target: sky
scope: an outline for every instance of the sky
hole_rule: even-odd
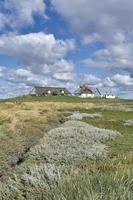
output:
[[[86,84],[91,86],[89,87],[108,88],[116,95],[122,98],[128,98],[133,99],[133,13],[133,0],[104,0],[100,1],[96,0],[0,0],[0,98],[8,98],[26,94],[35,86],[56,86],[65,87],[72,91],[76,90],[80,84]]]

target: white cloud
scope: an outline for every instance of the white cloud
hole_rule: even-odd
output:
[[[133,74],[133,58],[132,54],[133,50],[133,45],[131,44],[123,44],[119,45],[109,45],[108,48],[104,49],[101,49],[93,53],[90,58],[84,60],[84,62],[83,62],[86,66],[91,67],[102,68],[107,70],[116,71],[126,71],[132,74]]]
[[[120,42],[124,40],[125,38],[125,33],[131,29],[132,31],[133,23],[132,19],[133,17],[133,2],[130,0],[109,0],[111,1],[104,0],[100,1],[94,0],[76,0],[72,1],[68,0],[54,0],[52,1],[53,5],[58,12],[67,19],[73,28],[82,35],[86,36],[90,36],[90,38],[98,40],[107,41],[115,41]]]
[[[87,84],[92,87],[103,88],[110,88],[110,90],[115,92],[115,94],[119,96],[133,98],[132,95],[133,89],[132,91],[133,85],[133,78],[129,76],[131,75],[116,74],[112,76],[103,77],[99,77],[92,74],[87,75],[83,74],[78,75],[72,72],[55,72],[50,76],[48,75],[34,74],[26,69],[20,68],[15,70],[15,69],[10,70],[6,68],[0,67],[0,98],[12,97],[15,96],[19,95],[26,94],[30,91],[33,86],[59,86],[66,87],[72,91],[77,88],[80,84]],[[2,95],[2,94],[6,94],[7,95]]]
[[[17,69],[13,69],[15,68],[10,69],[5,67],[0,68],[0,77],[2,81],[6,81],[8,83],[16,84],[16,88],[23,84],[28,87],[31,87],[36,85],[41,86],[60,86],[64,83],[73,82],[75,77],[74,72],[75,67],[72,61],[65,58],[68,52],[72,51],[75,47],[75,43],[73,39],[59,40],[55,39],[54,35],[50,34],[46,34],[41,32],[39,33],[32,33],[25,35],[13,35],[15,34],[5,35],[0,37],[0,54],[11,56],[12,58],[16,60],[20,67]]]
[[[28,25],[32,25],[34,22],[34,17],[35,15],[39,15],[43,17],[45,17],[45,14],[46,6],[44,2],[44,0],[4,0],[0,5],[0,9],[1,13],[0,22],[1,28],[4,28],[4,26],[7,26],[13,29],[17,29]]]
[[[86,74],[85,75],[84,74],[82,78],[81,76],[81,80],[83,83],[95,86],[99,84],[100,82],[101,84],[101,79],[94,75],[90,74],[91,75]]]
[[[118,85],[125,86],[129,86],[133,87],[133,78],[131,77],[129,76],[131,75],[125,75],[117,74],[113,76],[112,79],[112,80],[118,84]]]
[[[67,61],[63,59],[60,60],[55,63],[54,62],[53,68],[54,68],[56,72],[64,72],[73,71],[74,67],[74,65],[71,61]]]
[[[42,33],[32,33],[25,35],[13,35],[13,34],[2,36],[0,38],[0,54],[6,55],[10,56],[17,61],[21,67],[17,69],[2,67],[0,69],[0,79],[9,83],[15,84],[18,86],[24,84],[29,87],[36,85],[41,86],[49,86],[62,85],[63,83],[67,84],[69,81],[73,81],[74,77],[74,65],[72,61],[65,59],[66,54],[75,48],[74,40],[71,39],[67,40],[56,40],[53,34],[47,34],[40,32]]]
[[[52,65],[53,69],[62,70],[69,70],[69,68],[72,68],[72,63],[69,62],[69,65],[63,58],[67,53],[75,48],[74,40],[71,39],[63,41],[64,40],[56,40],[53,34],[46,34],[41,32],[39,33],[32,33],[25,35],[14,35],[4,36],[0,37],[0,53],[3,54],[8,55],[12,57],[17,60],[17,62],[23,66],[25,66],[34,73],[48,73],[50,66],[51,68]]]
[[[102,2],[97,0],[51,0],[52,4],[59,13],[68,20],[72,28],[81,35],[85,45],[92,42],[95,46],[97,40],[103,44],[104,48],[96,51],[83,62],[89,67],[98,68],[104,70],[106,73],[105,77],[101,78],[91,74],[80,76],[74,72],[75,65],[71,60],[67,60],[66,56],[68,52],[74,50],[75,46],[74,40],[71,39],[67,40],[59,40],[55,38],[53,34],[46,34],[42,32],[38,33],[32,33],[25,35],[10,34],[1,36],[0,39],[0,54],[11,56],[12,58],[16,60],[20,67],[17,69],[9,69],[1,67],[0,70],[0,78],[3,84],[1,84],[0,91],[4,91],[4,84],[8,95],[14,95],[16,86],[16,94],[27,91],[34,85],[39,85],[64,86],[71,88],[81,83],[87,83],[93,86],[102,87],[110,87],[115,89],[119,92],[125,93],[132,90],[133,60],[133,47],[132,43],[133,35],[133,2],[130,0],[102,0]],[[34,17],[37,15],[41,16],[45,18],[46,9],[45,0],[6,0],[0,4],[0,30],[6,30],[6,28],[16,31],[23,27],[34,24]]]
[[[119,70],[121,74],[123,70],[133,74],[133,47],[132,43],[133,35],[133,1],[129,0],[102,0],[102,2],[97,0],[76,0],[72,1],[68,0],[52,0],[52,4],[57,11],[69,22],[72,28],[82,36],[84,44],[91,43],[96,44],[95,41],[102,42],[104,49],[97,51],[90,57],[84,62],[90,67],[102,68],[108,70],[108,69],[115,72]]]
[[[70,72],[65,72],[67,73],[60,72],[62,73],[56,73],[53,75],[53,79],[54,78],[58,80],[65,81],[69,82],[67,81],[75,81],[75,74]]]
[[[25,69],[20,68],[15,71],[16,76],[21,77],[25,77],[23,78],[31,76],[33,74],[31,72]]]

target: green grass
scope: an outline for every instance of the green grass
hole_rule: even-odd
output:
[[[120,138],[115,141],[109,142],[109,147],[110,153],[115,155],[119,153],[125,153],[129,151],[133,151],[133,127],[131,126],[124,126],[125,120],[132,119],[133,117],[133,112],[128,112],[112,110],[93,109],[88,110],[90,111],[86,111],[89,113],[93,113],[97,112],[101,113],[103,117],[102,118],[94,119],[85,119],[84,121],[89,123],[95,126],[102,128],[104,128],[118,131],[119,132],[124,136]],[[86,112],[85,110],[81,110],[81,112]]]
[[[61,200],[105,200],[128,200],[133,199],[133,173],[132,169],[133,165],[133,126],[124,126],[125,120],[133,119],[133,112],[129,112],[114,110],[104,110],[98,108],[89,110],[83,109],[79,112],[86,113],[101,113],[103,118],[91,119],[84,119],[83,121],[93,125],[101,128],[105,128],[118,131],[124,136],[114,141],[108,142],[109,158],[103,162],[97,163],[93,161],[89,161],[85,162],[79,164],[80,174],[74,178],[70,178],[61,183],[51,191],[47,195],[47,199],[56,200],[56,199]],[[133,105],[129,102],[125,104]]]
[[[124,100],[118,99],[114,100],[98,99],[83,99],[76,97],[31,97],[29,96],[25,97],[20,97],[9,100],[16,105],[22,107],[24,102],[34,103],[32,108],[34,112],[34,104],[36,102],[44,102],[59,102],[63,102],[76,104],[77,103],[92,103],[94,104],[93,108],[86,109],[86,105],[81,109],[76,108],[75,110],[71,108],[67,110],[73,111],[78,110],[83,113],[102,113],[102,118],[84,119],[83,121],[100,128],[104,128],[120,132],[123,136],[116,140],[107,143],[108,157],[106,160],[84,160],[78,163],[78,162],[68,168],[72,167],[73,173],[68,173],[66,177],[47,189],[38,183],[36,187],[26,184],[23,179],[17,181],[17,177],[21,177],[25,171],[27,166],[33,167],[45,163],[40,161],[30,159],[26,153],[25,156],[25,162],[11,172],[11,176],[16,180],[13,182],[7,182],[6,189],[2,196],[0,196],[0,200],[40,200],[129,200],[133,199],[133,172],[132,168],[133,164],[133,126],[124,126],[125,120],[133,119],[133,111],[128,111],[133,109],[133,101],[129,100]],[[11,134],[3,128],[5,124],[11,123],[11,119],[0,117],[0,141],[2,141],[0,144],[0,164],[3,170],[6,171],[8,167],[8,158],[13,159],[14,152],[16,153],[26,142],[34,146],[42,136],[42,131],[47,123],[52,123],[48,121],[43,124],[43,119],[39,122],[39,118],[33,118],[25,119],[28,129],[24,129],[24,138],[22,134]],[[0,105],[3,109],[7,110],[12,108],[12,105],[4,104],[9,101],[0,101]],[[39,107],[39,116],[43,117],[47,113],[43,107]],[[63,114],[66,109],[61,107],[58,111]],[[30,112],[29,107],[26,107],[24,112]],[[1,184],[0,186],[0,192],[1,190]],[[18,191],[14,188],[18,188]]]
[[[110,100],[112,99],[106,99],[96,98],[92,99],[88,98],[89,99],[77,97],[71,96],[46,96],[48,97],[44,96],[37,96],[39,97],[33,96],[20,96],[22,97],[11,98],[13,99],[1,100],[0,102],[16,102],[14,101],[21,102],[31,102],[38,101],[55,102],[68,102],[73,103],[90,102],[99,104],[103,103],[101,104],[108,103],[115,103],[113,104],[120,103],[125,103],[130,105],[131,103],[132,105],[132,100],[118,99]]]
[[[49,192],[46,196],[47,196],[47,200],[49,199],[52,200],[98,200],[131,200],[133,197],[133,182],[132,178],[133,174],[132,172],[123,173],[123,175],[118,173],[111,175],[113,174],[108,174],[106,175],[102,173],[97,173],[90,175],[89,174],[80,176],[70,179],[68,179],[53,190]]]

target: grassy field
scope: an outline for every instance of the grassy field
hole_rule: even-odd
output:
[[[116,99],[117,100],[93,99],[82,99],[75,97],[32,97],[21,97],[14,99],[0,101],[0,189],[0,200],[12,200],[16,199],[21,200],[47,199],[54,200],[115,200],[129,200],[133,199],[133,124],[127,124],[128,120],[133,121],[133,101]],[[116,132],[120,132],[121,136],[111,141],[107,139],[105,148],[107,152],[106,158],[92,156],[87,156],[93,148],[85,145],[92,145],[86,141],[90,138],[86,135],[86,131],[94,129],[86,125],[87,124],[100,128],[97,132],[101,133],[106,131],[105,129]],[[75,111],[80,113],[84,113],[92,115],[98,113],[102,117],[94,118],[86,117],[80,120],[86,124],[81,130],[83,135],[85,131],[84,140],[80,135],[79,128],[70,127],[68,128],[60,128],[64,122],[69,119],[65,118]],[[91,142],[97,145],[101,148],[105,142],[97,143],[95,137]],[[69,149],[71,156],[64,150],[64,146]],[[80,125],[79,120],[75,124]],[[54,131],[49,132],[50,128]],[[53,128],[59,127],[58,130]],[[66,138],[68,133],[71,134]],[[74,153],[79,151],[79,154]]]

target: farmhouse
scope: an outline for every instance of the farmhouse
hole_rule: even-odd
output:
[[[33,96],[63,96],[68,95],[66,96],[71,96],[71,94],[66,88],[58,87],[34,87],[30,93],[29,94]]]
[[[111,99],[115,99],[116,97],[113,93],[110,88],[99,88],[101,89],[97,89],[101,98]]]
[[[97,89],[99,88],[90,87],[86,84],[85,84],[81,86],[75,91],[74,95],[75,93],[75,97],[76,96],[83,98],[95,98],[95,97],[99,98],[114,99],[117,97],[112,93],[114,92],[111,92],[110,88],[103,88]]]
[[[79,87],[78,90],[76,90],[74,94],[76,95],[74,96],[78,96],[84,98],[94,98],[95,96],[95,94],[93,90],[87,86],[85,85],[83,85]]]

